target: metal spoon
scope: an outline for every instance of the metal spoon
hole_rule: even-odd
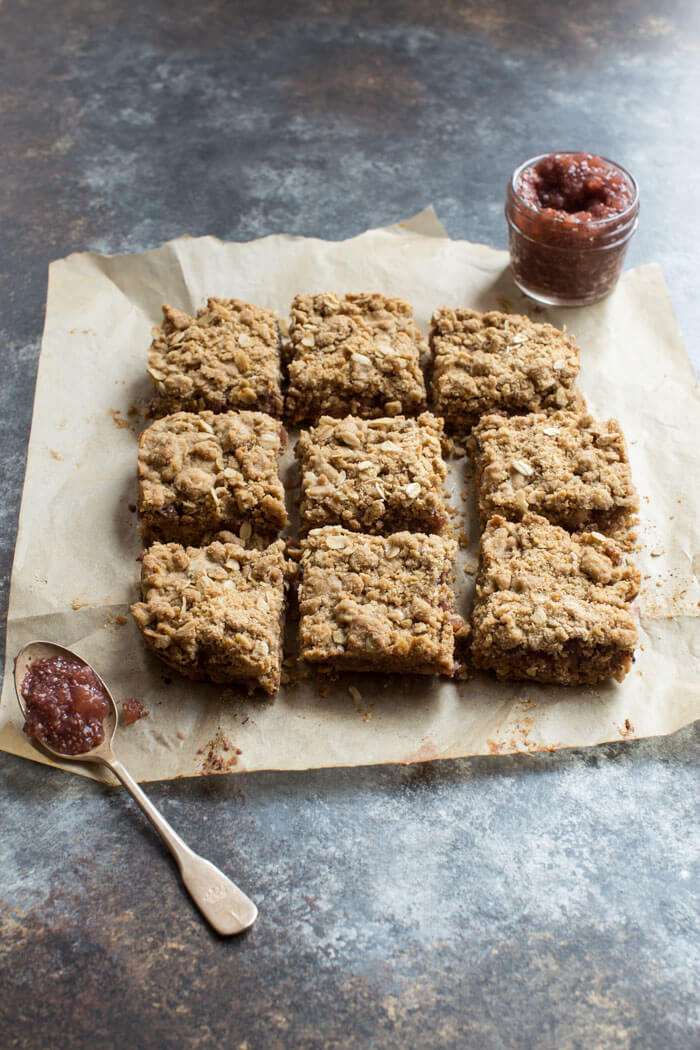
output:
[[[214,865],[191,850],[158,811],[114,754],[112,744],[118,718],[117,708],[114,700],[102,679],[91,669],[104,689],[112,709],[104,720],[105,738],[100,745],[84,753],[67,755],[56,751],[41,741],[40,746],[53,756],[63,760],[95,762],[106,766],[117,776],[155,828],[175,858],[184,884],[194,902],[211,925],[222,935],[232,935],[243,931],[252,925],[258,914],[255,904]],[[71,650],[50,642],[34,641],[24,646],[16,657],[14,671],[15,688],[20,706],[26,718],[27,712],[21,690],[21,685],[29,665],[34,660],[59,656],[77,661],[86,666],[91,666]]]

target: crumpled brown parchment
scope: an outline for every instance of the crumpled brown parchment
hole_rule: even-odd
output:
[[[68,645],[93,663],[119,701],[135,695],[151,713],[146,719],[118,730],[116,745],[121,758],[140,781],[240,770],[289,769],[396,762],[592,745],[610,740],[670,733],[700,716],[699,543],[700,499],[695,481],[700,434],[699,389],[657,264],[628,271],[610,298],[587,308],[543,310],[520,294],[509,277],[507,252],[448,239],[431,208],[412,220],[339,242],[279,235],[240,245],[210,238],[180,238],[146,254],[106,257],[83,252],[52,264],[8,619],[6,668],[0,705],[0,749],[38,761],[49,762],[26,740],[12,682],[12,657],[26,641],[39,637]],[[138,590],[140,544],[134,512],[137,434],[143,423],[139,410],[152,391],[145,369],[147,347],[163,301],[193,313],[207,295],[236,296],[286,314],[295,292],[375,290],[409,299],[425,332],[433,309],[442,305],[510,309],[569,328],[579,343],[582,361],[580,384],[594,415],[619,417],[627,436],[634,475],[642,503],[642,593],[638,602],[641,642],[636,664],[625,681],[588,690],[501,683],[483,674],[463,682],[357,675],[341,677],[323,696],[313,675],[283,688],[276,700],[243,697],[237,690],[183,680],[144,650],[127,610]],[[472,540],[456,568],[461,611],[470,609],[478,532],[470,481],[464,460],[450,462],[451,500]],[[72,765],[76,772],[100,776],[88,766]]]

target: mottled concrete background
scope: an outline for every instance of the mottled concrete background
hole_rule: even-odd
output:
[[[259,902],[262,918],[247,936],[220,942],[203,926],[177,884],[170,862],[129,800],[120,793],[0,755],[0,899],[0,1047],[60,1050],[95,1046],[137,1049],[407,1048],[600,1050],[698,1047],[697,731],[664,740],[608,746],[592,752],[290,775],[263,774],[157,785],[151,793],[194,846],[228,870]],[[0,503],[0,610],[5,614],[49,261],[74,250],[139,251],[186,232],[241,240],[280,231],[339,238],[410,215],[432,201],[451,234],[504,247],[503,184],[517,161],[551,148],[584,148],[610,155],[634,171],[642,186],[642,219],[627,262],[661,261],[690,350],[698,365],[697,203],[700,7],[692,0],[427,2],[169,2],[4,0],[0,9],[0,281],[2,285],[0,427],[3,497]]]

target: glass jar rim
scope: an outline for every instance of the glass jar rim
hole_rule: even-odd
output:
[[[586,227],[594,230],[629,217],[639,208],[639,187],[633,175],[621,165],[600,154],[589,154],[603,161],[612,168],[620,172],[628,181],[633,192],[633,198],[624,210],[603,218],[590,220],[585,223]],[[522,197],[517,188],[517,180],[523,172],[545,158],[553,156],[572,156],[579,155],[585,152],[580,150],[556,150],[534,156],[520,164],[513,173],[509,183],[509,187],[517,201],[518,205],[524,208],[528,212],[543,218],[541,209],[534,206]],[[546,221],[554,223],[562,223],[566,220],[553,216],[547,216]]]

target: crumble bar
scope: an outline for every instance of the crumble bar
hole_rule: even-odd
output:
[[[488,412],[514,414],[569,407],[585,407],[575,382],[580,367],[577,347],[574,340],[549,324],[532,322],[527,316],[506,314],[494,311],[483,314],[468,308],[441,308],[432,315],[430,343],[433,354],[432,393],[435,413],[444,417],[448,431],[464,433]]]
[[[573,535],[536,514],[526,514],[520,522],[511,522],[497,515],[489,521],[481,539],[473,622],[472,656],[475,667],[494,670],[499,678],[527,679],[560,685],[593,684],[611,678],[621,681],[630,669],[637,640],[637,624],[629,605],[638,592],[641,575],[616,542],[596,532]]]
[[[466,625],[456,613],[451,585],[456,543],[434,535],[404,532],[385,537],[354,533],[337,526],[329,526],[311,531],[302,542],[299,591],[300,623],[300,657],[327,670],[337,670],[454,675],[458,669],[455,660],[455,641],[466,634]]]
[[[301,531],[330,524],[340,524],[355,532],[384,533],[407,531],[440,533],[449,521],[443,490],[446,470],[441,451],[442,422],[428,412],[414,419],[402,416],[371,420],[348,416],[341,420],[323,415],[315,427],[300,437],[296,451],[301,467]]]
[[[617,419],[598,422],[589,414],[564,410],[550,414],[533,414],[509,417],[490,415],[483,417],[471,433],[469,448],[473,459],[481,525],[496,513],[516,521],[530,510],[569,530],[592,529],[620,537],[634,524],[639,506],[632,480],[624,437]]]
[[[247,411],[216,414],[206,411],[199,414],[182,412],[164,417],[145,429],[140,437],[138,457],[138,512],[145,539],[197,544],[205,534],[224,529],[237,533],[243,539],[274,534],[287,523],[283,487],[278,475],[278,460],[286,436],[279,421],[263,413]]]
[[[216,541],[203,548],[156,543],[144,552],[142,559],[141,586],[142,600],[131,606],[131,612],[146,644],[166,663],[188,678],[245,684],[250,691],[258,687],[270,694],[276,693],[280,683],[286,562],[283,555],[284,542],[278,541],[263,551],[246,549],[238,544]]]
[[[403,300],[375,294],[351,294],[342,299],[330,292],[316,295],[297,295],[292,304],[290,329],[291,356],[286,407],[287,417],[294,423],[317,419],[323,415],[339,417],[351,414],[367,418],[416,414],[426,408],[425,384],[420,365],[420,354],[425,348],[424,340],[414,322],[412,308]]]
[[[151,415],[162,415],[182,410],[191,411],[211,410],[217,412],[235,409],[255,409],[280,417],[283,404],[280,385],[280,338],[277,317],[273,312],[239,300],[211,297],[194,317],[164,304],[162,326],[153,330],[153,340],[148,355],[148,372],[159,394],[150,404]]]

